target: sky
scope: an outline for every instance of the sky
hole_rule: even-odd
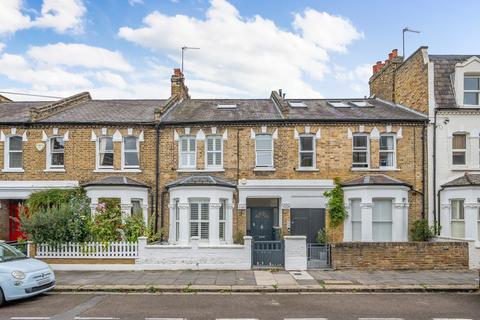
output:
[[[480,28],[480,1],[418,0],[387,1],[371,0],[82,0],[0,0],[0,91],[29,93],[57,97],[65,97],[88,90],[95,99],[127,99],[131,98],[162,99],[170,96],[170,78],[173,68],[181,66],[181,46],[197,47],[201,49],[185,51],[184,73],[192,98],[267,98],[272,90],[283,89],[288,98],[332,98],[368,96],[368,80],[374,63],[378,60],[385,60],[389,52],[396,47],[402,55],[402,28],[409,27],[422,33],[406,33],[406,57],[422,45],[428,46],[430,54],[480,54],[480,43],[475,36]],[[0,93],[14,100],[49,100],[42,98]]]

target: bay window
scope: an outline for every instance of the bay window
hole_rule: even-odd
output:
[[[255,138],[256,163],[256,167],[273,167],[273,140],[271,134],[258,134]]]
[[[221,168],[223,159],[222,154],[222,137],[220,136],[208,136],[206,140],[206,167],[209,168]]]
[[[390,199],[373,199],[372,224],[372,237],[373,241],[377,241],[382,242],[392,241],[392,221],[393,201]]]
[[[466,134],[460,133],[456,133],[458,134],[453,134],[452,143],[452,164],[455,165],[466,165]]]
[[[98,140],[98,167],[101,168],[113,168],[114,162],[114,155],[113,138],[110,136],[103,136],[105,137],[100,137]]]
[[[360,204],[361,200],[359,199],[351,199],[350,203],[351,211],[352,234],[352,241],[361,241],[362,237],[361,229],[362,227],[362,218]]]
[[[380,136],[380,140],[379,153],[380,151],[379,157],[380,165],[379,163],[380,168],[394,168],[396,165],[396,143],[395,136],[391,134],[383,134]]]
[[[315,139],[313,135],[302,135],[299,139],[299,168],[315,168]]]
[[[194,136],[182,136],[180,139],[180,168],[195,168],[196,166],[196,141]]]
[[[209,240],[209,201],[196,200],[198,201],[190,201],[190,237],[198,237],[203,240]]]
[[[480,103],[480,75],[473,75],[469,76],[465,76],[464,79],[464,105],[471,105],[478,106]]]
[[[48,168],[53,169],[62,169],[64,166],[64,141],[63,137],[53,137],[48,140],[49,141],[48,145],[47,154],[48,164]]]
[[[465,226],[464,203],[464,199],[452,199],[451,202],[451,236],[457,238],[465,238]]]
[[[7,140],[7,144],[5,150],[5,170],[22,170],[23,166],[23,141],[21,136],[10,136]]]
[[[130,168],[138,168],[139,166],[139,142],[137,137],[132,136],[128,136],[123,139],[123,167],[127,169]]]
[[[353,140],[353,151],[352,168],[369,168],[369,142],[368,135],[364,134],[356,134],[352,136]]]

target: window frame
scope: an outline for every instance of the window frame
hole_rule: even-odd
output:
[[[395,169],[397,166],[397,159],[396,154],[397,156],[397,143],[396,134],[392,133],[381,133],[379,139],[379,168],[382,169]],[[392,166],[382,166],[380,162],[382,153],[391,154],[393,154],[393,161]],[[381,141],[382,137],[392,137],[393,143],[393,149],[386,150],[382,150],[381,147]]]
[[[210,169],[222,169],[223,167],[223,154],[224,150],[223,143],[223,137],[219,135],[208,135],[205,140],[205,168]],[[220,150],[208,150],[208,141],[211,140],[216,140],[214,139],[219,139],[220,143]],[[214,154],[213,158],[215,163],[215,154],[218,154],[216,153],[220,153],[220,164],[215,164],[209,165],[208,162],[208,155],[210,154]]]
[[[179,143],[178,147],[179,151],[179,159],[178,164],[179,169],[195,169],[197,165],[197,144],[196,137],[193,135],[184,135],[179,138]],[[193,162],[195,162],[191,165],[187,164],[188,165],[183,165],[182,162],[182,154],[186,154],[189,155],[188,159],[190,160],[190,156],[192,155],[193,155]],[[187,140],[187,151],[182,151],[182,142],[183,140]],[[191,142],[193,139],[195,146],[194,151],[190,151]]]
[[[209,241],[210,237],[210,213],[211,215],[210,208],[210,204],[209,199],[191,199],[189,202],[189,238],[197,237],[201,241]],[[198,204],[198,216],[196,220],[192,220],[192,214],[191,212],[192,208],[192,204]],[[202,205],[206,205],[208,212],[208,219],[202,219]],[[202,224],[207,223],[207,238],[203,237],[202,230]],[[192,224],[197,224],[198,236],[192,236]]]
[[[463,223],[463,236],[458,238],[465,238],[465,199],[461,198],[451,198],[450,201],[450,236],[454,237],[452,233],[452,223]],[[459,218],[453,218],[454,212],[454,207],[453,203],[458,201],[461,205],[458,206],[459,210],[458,214]],[[463,213],[463,218],[460,218],[462,211]]]
[[[463,105],[466,106],[471,106],[476,107],[480,106],[480,75],[476,74],[473,74],[469,75],[464,75],[463,100]],[[473,78],[477,79],[479,87],[477,90],[469,90],[465,89],[465,79],[467,79],[468,78]],[[476,94],[477,98],[477,104],[467,104],[465,101],[466,92],[467,93],[472,93]]]
[[[350,211],[351,220],[350,218],[351,226],[351,238],[352,242],[358,242],[362,241],[362,221],[361,202],[361,198],[350,198],[349,200],[350,204],[350,208],[351,212]],[[360,212],[359,213],[360,219],[358,220],[354,220],[353,207],[353,203],[354,201],[358,201],[359,203],[359,208]],[[354,223],[359,223],[360,225],[360,235],[359,239],[354,239]]]
[[[115,160],[114,143],[113,136],[104,135],[97,138],[96,143],[96,151],[97,165],[97,169],[100,170],[114,170]],[[112,165],[110,166],[101,165],[100,146],[100,140],[107,138],[108,138],[112,140],[112,147],[111,154],[112,152],[113,158]],[[104,152],[106,154],[111,152],[105,152]]]
[[[180,212],[179,205],[180,199],[176,198],[174,200],[173,198],[174,206],[174,214],[173,221],[174,219],[175,237],[175,242],[178,242],[180,238]]]
[[[63,170],[65,167],[65,141],[63,136],[55,135],[57,136],[48,137],[47,144],[47,169],[50,170]],[[63,140],[63,146],[64,144],[63,152],[53,152],[52,147],[52,140],[59,138]],[[63,153],[64,156],[63,161],[63,165],[53,165],[52,162],[53,157],[51,156],[55,153]]]
[[[364,169],[369,169],[370,167],[370,138],[369,134],[365,133],[356,133],[352,135],[352,168],[359,170]],[[355,142],[354,144],[355,137],[366,137],[367,144],[365,148],[366,149],[355,149]],[[366,154],[366,163],[364,163],[354,162],[354,155],[355,153],[359,153],[361,152],[365,152]],[[358,164],[366,164],[366,166],[358,166]]]
[[[468,144],[468,134],[463,132],[452,133],[451,152],[451,160],[452,166],[467,166],[468,162],[467,156]],[[455,136],[463,136],[465,140],[465,149],[454,149],[454,140]],[[455,164],[454,161],[454,153],[463,153],[465,161],[461,164]]]
[[[131,198],[130,201],[131,206],[130,215],[133,216],[135,214],[134,207],[133,203],[136,202],[140,203],[139,204],[139,208],[140,212],[139,212],[143,217],[143,199],[139,198]]]
[[[13,134],[13,135],[6,136],[5,142],[4,145],[4,170],[2,171],[9,172],[24,172],[23,163],[24,157],[23,142],[23,138],[22,136],[17,134]],[[20,153],[21,155],[22,164],[21,167],[11,167],[10,162],[10,154],[12,153]],[[21,150],[10,150],[10,139],[12,139],[13,138],[20,138],[21,144],[22,146]]]
[[[394,199],[390,198],[372,198],[372,241],[377,242],[392,242],[393,240],[393,231],[394,233],[393,226],[394,206],[393,207],[394,201]],[[391,205],[390,207],[391,209],[391,216],[390,220],[375,220],[373,211],[375,210],[375,202],[378,201],[389,201]],[[377,224],[386,224],[388,223],[391,227],[390,240],[375,240],[374,237],[374,225]]]
[[[263,133],[261,134],[256,134],[255,137],[255,167],[264,169],[265,168],[274,168],[274,143],[273,134]],[[257,147],[257,141],[258,137],[270,137],[270,141],[271,147],[270,149],[260,149],[260,151]],[[270,152],[270,164],[268,165],[259,165],[258,160],[258,153],[261,152]]]
[[[298,151],[299,169],[316,169],[316,139],[315,135],[311,134],[300,134],[298,140]],[[312,150],[302,150],[302,146],[301,139],[304,138],[311,138],[312,140]],[[302,154],[312,154],[312,166],[302,166]]]
[[[221,242],[225,242],[226,240],[227,215],[228,213],[227,210],[228,200],[226,199],[220,199],[220,203],[218,223],[219,223],[218,228],[219,228],[218,233],[219,239]],[[223,224],[223,236],[222,233],[222,226]],[[223,212],[223,220],[222,217],[222,210]]]
[[[138,137],[131,135],[129,135],[122,138],[122,170],[137,169],[141,168],[140,167],[140,142]],[[138,165],[127,165],[126,162],[126,157],[125,153],[127,152],[132,153],[135,151],[137,153]],[[135,150],[131,149],[126,149],[125,144],[125,140],[128,138],[133,138],[137,141],[135,141],[136,148]]]

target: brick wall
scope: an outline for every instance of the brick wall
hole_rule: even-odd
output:
[[[371,77],[369,81],[371,95],[375,94],[377,97],[403,105],[424,113],[428,113],[428,66],[425,62],[424,57],[426,53],[426,47],[421,47],[408,58],[402,62],[401,58],[397,60],[393,60],[389,62],[378,72]]]
[[[435,242],[382,243],[358,243],[336,243],[332,245],[331,253],[332,267],[336,269],[384,270],[447,270],[468,269],[469,263],[468,244],[465,242],[448,242],[443,243]]]
[[[333,179],[338,176],[343,182],[367,174],[371,174],[371,171],[352,171],[352,140],[347,137],[348,128],[353,132],[359,132],[359,125],[349,124],[327,124],[317,125],[307,124],[313,133],[321,129],[321,138],[316,141],[316,160],[318,171],[314,172],[300,172],[295,170],[298,166],[298,140],[294,139],[294,129],[301,133],[305,132],[305,125],[298,125],[271,126],[267,127],[267,133],[278,131],[278,139],[274,140],[274,165],[276,170],[271,172],[258,172],[253,170],[255,166],[255,144],[251,136],[251,130],[261,133],[261,125],[217,127],[217,134],[222,135],[227,129],[227,138],[224,142],[224,172],[205,173],[216,175],[235,182],[239,179]],[[397,159],[398,171],[377,171],[401,180],[412,185],[414,189],[421,192],[423,180],[422,170],[421,125],[400,124],[392,126],[392,132],[397,132],[402,126],[403,137],[397,141]],[[192,174],[192,172],[178,172],[178,141],[174,141],[175,131],[180,136],[185,133],[185,127],[169,127],[162,130],[160,136],[161,159],[160,168],[160,191],[166,191],[165,185],[181,177]],[[410,224],[421,217],[422,209],[422,197],[414,192],[410,192],[409,220]],[[240,231],[245,235],[245,213],[239,214],[235,204],[233,221],[234,235]],[[371,140],[371,169],[379,169],[378,155],[379,140]],[[204,141],[197,141],[197,170],[204,170]],[[200,129],[206,134],[211,134],[211,127],[201,126],[193,126],[188,128],[191,135],[196,135]],[[364,125],[364,132],[370,132],[375,126],[381,133],[388,129],[384,123]],[[163,213],[164,225],[168,226],[169,213],[168,204],[168,194],[163,204]],[[331,232],[331,237],[337,241],[343,240],[343,229],[340,227]],[[288,235],[287,224],[283,225],[283,233]],[[288,217],[288,212],[284,212],[284,217]],[[239,152],[237,158],[237,144]]]

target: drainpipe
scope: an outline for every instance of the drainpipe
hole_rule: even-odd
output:
[[[428,122],[425,122],[422,129],[422,139],[423,143],[422,150],[422,159],[423,177],[422,190],[424,194],[423,197],[423,202],[422,219],[425,219],[426,205],[427,202],[428,204],[428,192],[426,192],[426,184],[427,182],[425,178],[426,176],[428,180],[428,164],[426,169],[425,167],[425,149],[428,148],[428,144],[426,142],[425,137],[427,136],[427,132]]]
[[[155,209],[154,230],[156,234],[158,231],[159,208],[159,155],[159,141],[160,135],[159,128],[159,124],[157,123],[155,127],[156,131],[156,141],[155,145],[156,147],[155,154],[156,152],[156,156],[155,163],[156,161],[155,176]],[[163,223],[163,219],[161,219],[161,223]]]
[[[433,212],[434,224],[435,228],[439,229],[440,223],[440,215],[438,215],[438,223],[437,220],[437,202],[435,198],[436,196],[439,202],[438,196],[439,198],[439,191],[437,197],[436,184],[436,164],[437,160],[436,153],[436,146],[437,124],[437,109],[435,109],[434,114],[434,121],[433,142],[433,156],[432,154],[433,162],[433,192],[432,192],[434,197],[433,202]],[[439,204],[438,202],[438,206],[439,208]]]

